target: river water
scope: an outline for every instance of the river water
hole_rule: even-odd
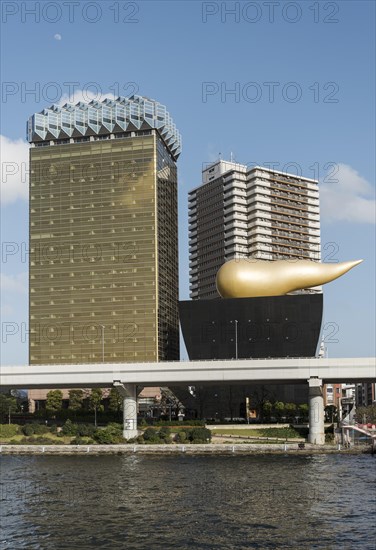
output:
[[[256,456],[140,456],[104,455],[97,456],[4,456],[1,460],[1,526],[0,549],[89,549],[96,548],[137,550],[172,549],[323,549],[376,550],[376,508],[375,497],[376,459],[370,455]]]

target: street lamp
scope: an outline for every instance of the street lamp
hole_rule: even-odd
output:
[[[236,361],[238,358],[238,320],[235,320],[235,347]]]
[[[104,364],[104,335],[105,325],[100,325],[100,326],[102,330],[102,361]]]
[[[238,359],[238,320],[235,319],[234,321],[235,325],[235,359]],[[231,322],[232,324],[232,321]]]

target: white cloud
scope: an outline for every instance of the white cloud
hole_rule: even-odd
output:
[[[330,179],[338,179],[338,183],[322,183],[320,186],[320,198],[321,216],[322,222],[335,222],[342,221],[356,223],[376,223],[376,210],[375,191],[371,184],[349,165],[343,164],[339,164],[337,173],[332,175]]]
[[[58,41],[61,41],[62,39],[62,35],[57,33],[57,34],[54,35],[54,39]]]
[[[2,295],[10,293],[27,294],[28,290],[28,273],[22,273],[14,275],[7,275],[2,273],[0,276],[1,290]]]
[[[28,200],[29,176],[29,144],[25,141],[21,139],[12,140],[0,134],[1,177],[1,188],[0,193],[2,205],[10,204],[19,199],[24,200]],[[99,92],[96,93],[90,90],[76,90],[73,95],[64,94],[56,104],[61,106],[67,103],[88,102],[94,99],[101,101],[107,98],[114,99],[114,95],[110,93],[103,94]]]
[[[28,200],[28,184],[29,144],[25,141],[21,139],[13,140],[0,135],[1,169],[1,204],[6,204],[14,202],[18,199]]]

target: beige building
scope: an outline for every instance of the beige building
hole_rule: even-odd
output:
[[[218,297],[215,282],[216,273],[223,263],[231,259],[243,257],[268,260],[285,259],[308,259],[320,261],[320,222],[318,181],[261,167],[254,167],[249,169],[246,165],[220,160],[205,168],[202,173],[202,185],[189,192],[190,266],[190,294],[192,299],[209,299]]]

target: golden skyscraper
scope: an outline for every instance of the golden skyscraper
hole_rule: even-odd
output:
[[[28,124],[28,136],[30,143],[30,302],[29,313],[30,333],[29,364],[139,362],[179,359],[178,300],[177,183],[176,161],[182,148],[180,136],[165,107],[153,100],[139,96],[52,107],[32,116]]]

